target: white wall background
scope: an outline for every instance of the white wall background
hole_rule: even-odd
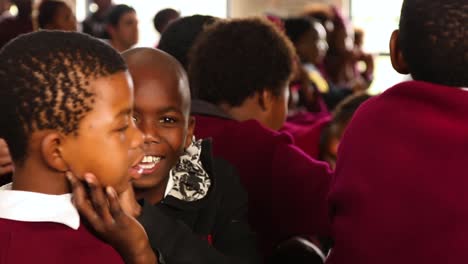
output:
[[[160,10],[169,7],[180,11],[183,16],[198,14],[211,15],[219,17],[241,17],[265,14],[266,12],[284,16],[298,15],[306,4],[317,2],[324,2],[331,3],[341,8],[344,14],[352,16],[354,24],[364,29],[366,33],[365,48],[369,51],[376,54],[375,77],[374,83],[370,88],[369,92],[373,94],[379,93],[408,77],[400,75],[393,70],[388,56],[381,56],[381,53],[388,53],[388,41],[392,30],[397,27],[398,17],[401,6],[402,0],[381,1],[377,0],[352,0],[352,7],[349,0],[113,0],[118,4],[126,4],[135,8],[139,19],[140,42],[136,46],[147,46],[154,47],[159,39],[159,35],[155,30],[152,23],[153,16]],[[65,0],[76,7],[76,13],[78,21],[83,20],[87,12],[86,0]]]

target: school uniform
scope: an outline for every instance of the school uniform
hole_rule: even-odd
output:
[[[109,263],[124,264],[123,260],[117,252],[109,245],[96,238],[80,221],[80,217],[77,210],[71,202],[71,194],[57,195],[50,195],[39,193],[11,190],[11,183],[0,187],[0,264],[58,263]]]
[[[246,188],[249,198],[249,221],[254,231],[258,234],[261,250],[264,256],[269,256],[277,243],[288,237],[301,234],[314,235],[328,232],[328,213],[326,205],[326,195],[329,189],[330,177],[328,167],[325,163],[315,161],[294,145],[291,136],[268,129],[255,120],[239,122],[231,118],[214,105],[196,99],[192,103],[192,113],[195,117],[197,124],[195,131],[195,135],[200,138],[213,138],[213,156],[223,158],[235,166],[239,173],[242,185]]]
[[[330,203],[335,244],[327,263],[360,263],[399,264],[422,263],[428,264],[445,263],[468,263],[468,92],[460,88],[443,86],[419,81],[411,81],[398,84],[377,97],[368,100],[357,110],[346,131],[340,145],[336,170],[330,196]]]
[[[310,122],[306,124],[305,120],[309,115],[305,113],[302,113],[299,115],[304,116],[303,122],[290,122],[292,121],[285,122],[283,126],[280,130],[281,132],[285,132],[289,134],[293,137],[295,146],[297,146],[312,158],[317,159],[320,153],[320,149],[319,149],[322,131],[331,121],[331,117],[328,115],[321,117],[317,117],[314,121],[312,117],[308,117]]]
[[[213,159],[210,140],[196,142],[198,146],[193,153],[184,156],[184,162],[179,162],[171,172],[164,199],[156,205],[144,201],[142,207],[142,213],[138,219],[147,232],[152,249],[159,254],[160,263],[175,264],[186,264],[253,263],[258,263],[259,259],[256,250],[255,234],[250,230],[247,220],[247,194],[240,184],[236,170],[226,161],[219,159]]]

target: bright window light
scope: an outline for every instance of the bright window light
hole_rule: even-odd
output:
[[[355,27],[363,29],[365,33],[364,46],[364,50],[375,55],[375,61],[374,80],[368,91],[371,94],[379,94],[395,84],[410,78],[407,76],[399,74],[392,68],[389,53],[389,41],[393,30],[398,29],[399,17],[403,0],[380,1],[370,0],[350,0],[351,13],[352,22]]]
[[[182,16],[188,16],[196,14],[210,15],[223,18],[227,16],[227,0],[199,0],[195,1],[191,0],[145,0],[146,1],[138,0],[113,0],[117,4],[126,4],[133,7],[136,10],[139,21],[139,41],[138,46],[147,46],[154,47],[158,41],[160,36],[159,35],[154,28],[152,20],[155,14],[160,10],[167,8],[172,8],[180,12]]]

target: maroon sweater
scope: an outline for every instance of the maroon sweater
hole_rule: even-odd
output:
[[[410,264],[468,263],[468,91],[421,82],[412,81],[399,84],[377,97],[369,100],[361,106],[350,123],[340,145],[336,171],[330,196],[330,201],[333,214],[332,226],[335,239],[335,245],[328,263]]]
[[[307,154],[316,159],[318,158],[320,153],[319,148],[321,137],[322,130],[330,123],[331,117],[327,115],[323,115],[315,120],[312,120],[308,123],[303,123],[291,121],[285,122],[283,126],[280,131],[288,133],[292,136],[294,140],[294,144],[304,151]]]
[[[42,222],[23,222],[4,219],[0,219],[0,264],[29,264],[33,263],[62,264],[103,263],[122,264],[124,263],[121,257],[112,247],[96,238],[81,224],[78,230],[74,230],[62,224]]]
[[[263,254],[269,255],[275,243],[289,236],[300,234],[311,235],[328,232],[328,213],[326,205],[326,195],[328,191],[330,179],[328,167],[325,163],[315,161],[294,145],[290,136],[266,128],[254,120],[240,122],[219,116],[214,113],[209,115],[205,114],[201,115],[195,115],[197,125],[195,130],[196,138],[213,138],[213,154],[226,160],[235,166],[239,171],[241,182],[247,191],[249,200],[249,222],[255,232],[257,232]],[[201,112],[192,110],[196,114]]]

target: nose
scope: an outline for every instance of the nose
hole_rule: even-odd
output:
[[[142,149],[144,141],[144,136],[142,132],[133,124],[130,126],[133,131],[132,133],[131,148],[134,149],[140,148]]]
[[[326,54],[329,48],[329,46],[327,42],[325,41],[320,41],[319,44],[319,48],[323,54]]]
[[[160,143],[160,138],[158,133],[157,130],[152,122],[148,121],[144,122],[140,122],[138,125],[139,130],[141,130],[143,137],[144,145],[147,145]]]

